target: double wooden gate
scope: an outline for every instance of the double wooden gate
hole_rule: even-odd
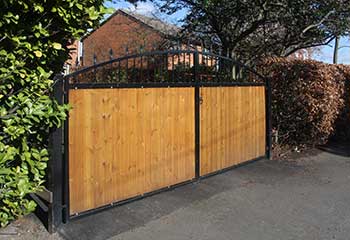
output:
[[[73,215],[131,198],[194,179],[198,176],[204,176],[241,163],[264,156],[266,152],[265,91],[263,86],[236,86],[232,87],[200,87],[200,101],[199,120],[196,124],[195,97],[195,87],[176,88],[85,89],[69,90],[69,101],[73,108],[70,113],[69,124],[69,214]],[[200,158],[196,168],[196,128],[199,128],[199,152]]]
[[[53,208],[53,215],[66,221],[72,218],[149,195],[159,191],[196,180],[253,160],[269,157],[270,145],[269,110],[269,100],[270,94],[268,82],[252,70],[228,58],[209,53],[182,51],[155,52],[116,59],[84,69],[65,77],[63,90],[65,102],[72,106],[68,119],[64,128],[64,159],[61,163],[57,157],[53,159],[54,175],[58,177],[57,167],[62,171],[61,178],[56,178],[53,190],[56,201]],[[56,153],[62,150],[56,148]]]

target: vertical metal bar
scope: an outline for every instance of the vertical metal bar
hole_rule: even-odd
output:
[[[96,67],[94,66],[93,72],[94,76],[94,82],[97,82],[96,73]],[[97,64],[97,58],[95,53],[94,52],[93,59],[93,65],[95,65]]]
[[[148,59],[152,56],[147,56],[147,80],[149,83],[150,79],[150,69],[149,64],[150,66],[150,60]]]
[[[126,82],[129,82],[128,77],[128,64],[129,60],[127,57],[126,62],[126,75],[125,73],[126,78]]]
[[[163,69],[165,55],[161,55],[156,57],[154,55],[153,64],[153,69],[151,69],[151,76],[153,75],[154,82],[161,82],[164,76]],[[159,73],[159,77],[157,77],[158,75]]]
[[[196,87],[198,82],[199,83],[198,79],[198,75],[199,59],[199,53],[200,52],[196,51],[193,54],[193,68],[194,82],[196,83]]]
[[[47,227],[49,232],[54,232],[59,226],[62,222],[63,195],[63,145],[62,147],[63,128],[61,127],[54,130],[50,135],[49,141],[50,157],[48,170],[48,174],[47,185],[48,189],[52,194],[52,203],[50,203],[47,215]],[[55,84],[53,88],[53,97],[59,104],[63,104],[63,75],[60,74],[55,76]]]
[[[128,77],[128,66],[129,58],[127,58],[126,61],[125,77],[125,82],[129,82]],[[129,54],[129,49],[128,44],[125,49],[125,55],[128,56]]]
[[[176,78],[176,82],[178,82],[178,80],[182,77],[180,76],[181,72],[181,67],[182,69],[181,63],[182,65],[181,60],[181,52],[179,51],[177,55],[177,61],[178,71],[177,71],[175,76]],[[179,49],[180,51],[180,48]]]
[[[187,53],[188,61],[188,66],[190,70],[191,68],[191,53],[189,52]],[[187,43],[187,50],[190,51],[191,50],[190,47],[190,40],[188,40]]]
[[[95,53],[94,52],[93,59],[93,65],[96,65],[97,63],[97,57]]]
[[[194,61],[193,76],[195,84],[195,135],[195,177],[198,179],[200,176],[200,106],[201,102],[200,95],[200,88],[198,76],[199,55],[197,51],[194,54]]]
[[[174,53],[172,53],[172,82],[174,82],[174,77],[175,79],[174,72],[175,71],[174,68],[175,70],[174,66],[175,62],[174,64]]]
[[[183,71],[181,75],[180,81],[182,82],[186,82],[186,78],[185,80],[186,76],[187,65],[186,62],[186,52],[184,52],[181,54],[183,59],[182,58]]]
[[[219,57],[215,57],[215,71],[214,69],[215,73],[215,82],[217,82],[219,78],[220,70],[220,64],[219,66],[220,62],[220,58]]]
[[[142,78],[143,78],[143,58],[141,54],[140,61],[140,76],[141,82],[144,82]]]
[[[113,58],[113,50],[114,49],[110,48],[109,53],[110,60],[114,59]]]
[[[132,67],[133,75],[135,75],[131,77],[134,79],[135,79],[137,74],[134,74],[137,72],[136,68],[137,70],[136,65],[136,57],[133,57],[133,69]]]
[[[110,66],[108,70],[110,70],[106,72],[109,72],[109,77],[108,75],[109,79],[109,82],[114,82],[115,72],[114,70],[113,72],[113,63],[112,62],[109,64]]]
[[[189,52],[187,53],[188,61],[188,72],[190,72],[191,68],[191,53]],[[191,75],[190,73],[186,79],[186,82],[191,82],[192,78],[191,80]]]
[[[202,53],[202,64],[203,66],[207,66],[207,59],[206,50],[204,47],[204,51]]]
[[[266,157],[267,159],[271,159],[272,147],[272,113],[271,109],[272,97],[272,92],[270,78],[266,77],[265,80],[266,84],[265,89],[265,93],[266,101],[265,99],[266,105]]]
[[[69,194],[70,196],[69,189],[69,114],[68,112],[67,117],[67,118],[64,125],[64,151],[63,172],[63,202],[64,206],[63,211],[63,222],[66,223],[69,221]],[[67,104],[69,103],[69,81],[65,77],[64,82],[64,103]]]
[[[165,81],[169,81],[169,65],[168,67],[169,63],[169,58],[168,60],[169,56],[168,52],[167,50],[165,57],[166,57],[165,62],[166,79],[163,80]]]
[[[119,59],[118,64],[118,74],[119,82],[121,82],[121,62]]]

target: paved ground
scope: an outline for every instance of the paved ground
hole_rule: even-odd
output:
[[[261,161],[203,180],[199,183],[192,184],[119,207],[108,210],[95,215],[76,220],[64,226],[54,235],[48,236],[34,216],[30,216],[12,225],[12,230],[21,235],[4,236],[4,239],[85,239],[140,240],[182,240],[192,239],[196,240],[259,239],[279,240],[298,239],[318,240],[327,239],[350,239],[350,145],[339,148],[332,147],[321,150],[311,150],[306,157],[288,161]]]

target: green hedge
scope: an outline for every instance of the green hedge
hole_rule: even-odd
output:
[[[28,198],[28,194],[40,190],[44,182],[47,165],[49,159],[47,145],[50,130],[61,125],[66,116],[67,106],[59,106],[57,102],[50,99],[49,94],[53,86],[52,76],[62,70],[63,64],[68,57],[68,50],[66,46],[75,38],[79,37],[88,29],[96,26],[104,13],[103,0],[3,0],[1,6],[0,33],[0,165],[0,220],[1,226],[5,226],[11,221],[34,210],[37,204]]]

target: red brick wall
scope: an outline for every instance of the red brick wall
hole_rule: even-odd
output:
[[[162,38],[161,34],[147,26],[123,14],[118,13],[83,40],[83,66],[89,66],[93,64],[93,57],[96,53],[97,62],[102,62],[110,59],[109,53],[112,48],[114,58],[126,55],[125,50],[127,46],[130,54],[138,51],[141,45],[145,45],[144,50],[148,51],[152,49],[154,45],[161,45],[166,41]]]
[[[71,46],[70,44],[68,47],[69,50],[70,48],[69,59],[65,62],[69,65],[70,65],[71,70],[75,70],[77,68],[76,64],[77,64],[79,48],[79,43],[76,39]]]

